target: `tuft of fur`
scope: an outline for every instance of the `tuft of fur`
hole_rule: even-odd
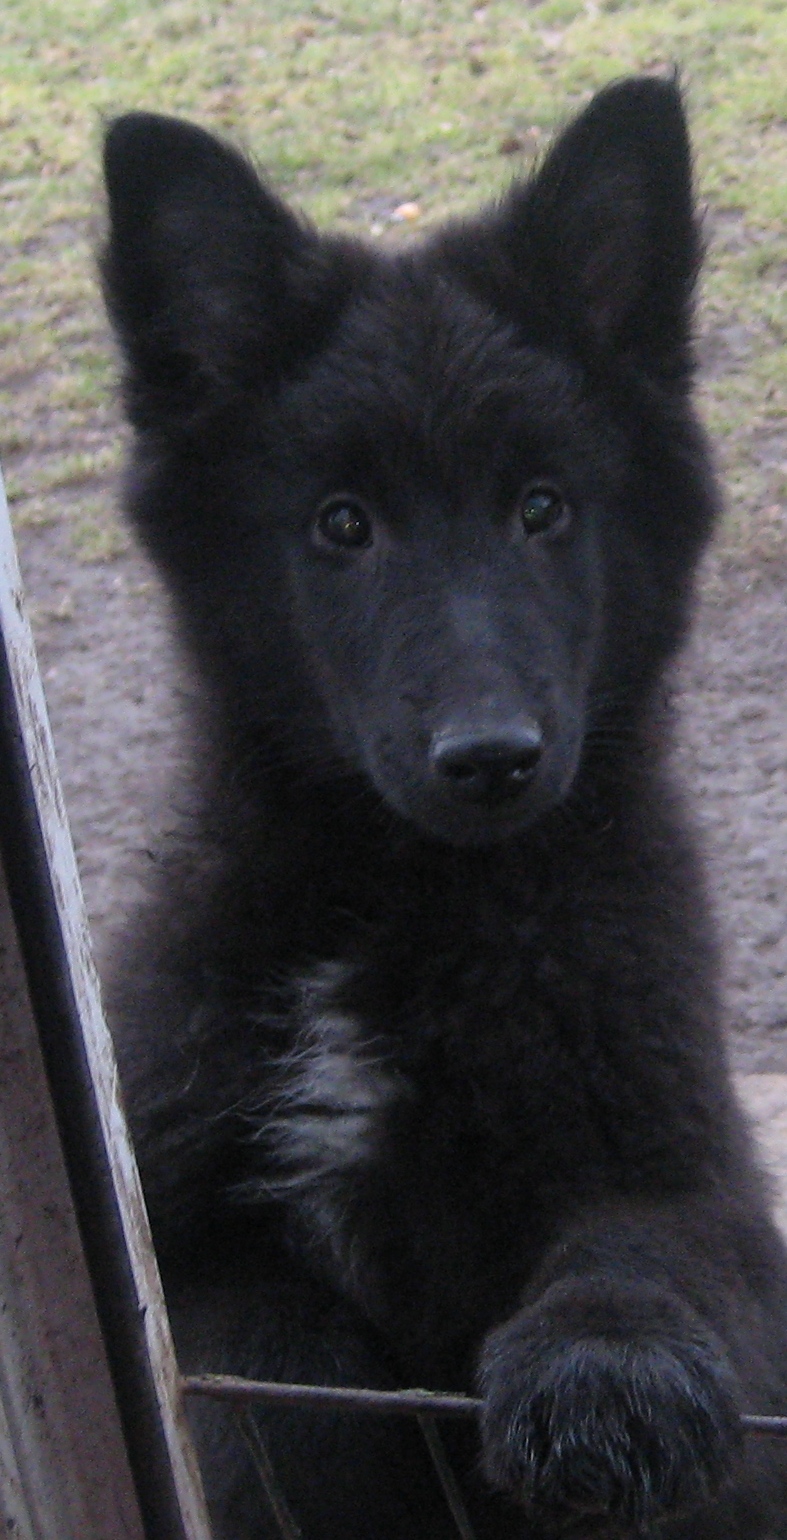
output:
[[[345,976],[342,967],[328,964],[297,983],[301,1022],[278,1066],[278,1074],[253,1118],[257,1125],[256,1137],[270,1148],[279,1173],[264,1180],[260,1195],[332,1186],[333,1180],[373,1160],[378,1141],[381,1116],[397,1095],[396,1080],[374,1056],[374,1044],[366,1040],[359,1024],[335,1005],[335,993]]]
[[[665,675],[689,625],[694,570],[719,506],[707,446],[691,406],[693,291],[701,254],[683,106],[675,83],[636,78],[606,88],[558,138],[540,169],[491,208],[395,253],[313,230],[286,207],[242,156],[196,126],[146,113],[117,119],[105,141],[110,226],[103,261],[104,289],[123,355],[125,404],[135,432],[125,491],[130,517],[169,586],[198,698],[193,809],[162,861],[110,988],[129,1109],[180,1356],[185,1367],[327,1383],[481,1390],[481,1427],[445,1430],[476,1540],[660,1536],[664,1540],[787,1540],[786,1456],[778,1445],[741,1439],[740,1412],[787,1409],[787,1263],[730,1083],[720,1027],[717,949],[691,828],[671,779]],[[455,1524],[410,1424],[297,1410],[259,1412],[280,1482],[307,1540],[450,1540]],[[277,1534],[255,1474],[214,1408],[194,1413],[218,1540],[267,1540]]]

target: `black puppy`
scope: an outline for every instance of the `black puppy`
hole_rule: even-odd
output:
[[[658,1536],[710,1540],[787,1537],[787,1492],[779,1447],[742,1440],[739,1412],[787,1409],[787,1269],[731,1089],[719,1028],[717,963],[697,858],[667,772],[662,675],[685,631],[694,568],[717,508],[706,448],[689,403],[691,303],[700,254],[682,103],[673,84],[639,78],[603,91],[557,141],[539,173],[487,212],[395,254],[313,232],[272,196],[240,155],[188,124],[136,113],[113,123],[105,145],[111,226],[103,267],[107,300],[125,358],[125,403],[136,432],[126,502],[171,591],[199,685],[199,794],[114,986],[114,1005],[141,1167],[182,1361],[189,1367],[333,1384],[481,1389],[481,1430],[445,1430],[476,1537]],[[456,1533],[415,1428],[405,1420],[260,1411],[274,1466],[306,1540],[441,1540]],[[257,1477],[217,1412],[199,1427],[216,1530],[223,1540],[256,1540],[275,1533]]]

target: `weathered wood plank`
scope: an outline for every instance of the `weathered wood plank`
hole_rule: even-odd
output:
[[[103,1014],[76,864],[65,813],[42,687],[27,619],[13,539],[0,479],[0,757],[0,848],[12,914],[59,1134],[148,1540],[210,1540],[199,1473],[183,1410],[178,1373],[134,1155],[128,1137],[113,1048]],[[23,1218],[32,1195],[19,1193],[19,1213]],[[10,1266],[13,1237],[8,1233],[6,1262]],[[3,1404],[10,1427],[13,1409],[10,1399]],[[38,1519],[31,1516],[32,1534],[39,1540]],[[19,1482],[11,1470],[8,1490]],[[94,1532],[81,1529],[80,1540]]]
[[[142,1526],[65,1172],[7,891],[0,869],[0,1530],[23,1540],[142,1540]]]

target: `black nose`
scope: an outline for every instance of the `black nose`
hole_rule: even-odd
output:
[[[456,797],[471,802],[493,805],[517,797],[528,784],[542,753],[543,735],[537,723],[526,720],[501,729],[439,733],[433,740],[430,757],[432,771]]]

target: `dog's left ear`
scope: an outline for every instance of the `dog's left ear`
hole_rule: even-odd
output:
[[[632,353],[658,369],[674,372],[685,366],[692,311],[692,295],[702,253],[693,203],[690,147],[680,91],[674,82],[645,77],[619,82],[603,90],[557,140],[535,178],[512,189],[487,230],[497,249],[488,266],[496,273],[496,302],[548,339],[559,340],[568,332],[570,341],[600,354]]]

